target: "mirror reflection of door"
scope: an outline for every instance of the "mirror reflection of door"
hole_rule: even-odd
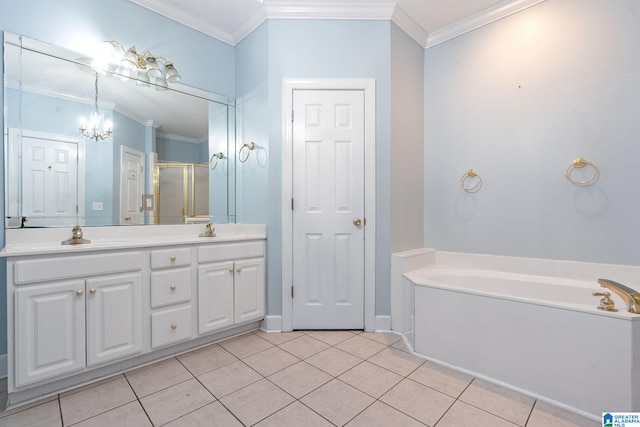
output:
[[[84,194],[84,174],[79,174],[79,158],[83,150],[81,139],[72,138],[37,132],[23,131],[22,137],[21,162],[22,202],[22,223],[26,227],[83,225],[84,215],[84,201],[79,200],[80,188]]]
[[[121,169],[122,173],[121,180],[121,208],[120,223],[124,225],[136,225],[144,223],[144,216],[141,207],[145,184],[144,170],[145,154],[129,147],[123,146],[121,154]]]
[[[188,163],[157,163],[156,168],[156,185],[155,192],[157,198],[155,213],[155,224],[169,224],[209,222],[209,186],[208,165]]]

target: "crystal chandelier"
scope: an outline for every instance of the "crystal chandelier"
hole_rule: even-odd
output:
[[[108,140],[111,136],[113,132],[112,129],[112,125],[111,121],[105,121],[103,115],[99,113],[98,106],[98,73],[95,71],[95,112],[91,113],[89,120],[83,117],[80,120],[80,131],[84,137],[94,139],[95,141],[102,140]]]

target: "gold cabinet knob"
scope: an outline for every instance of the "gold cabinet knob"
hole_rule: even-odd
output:
[[[235,269],[231,268],[230,267],[229,272],[233,273],[235,271],[233,270]]]
[[[80,297],[84,295],[84,291],[82,290],[77,290],[76,293],[77,296]]]
[[[236,271],[239,273],[240,271],[241,273],[241,268],[238,268]]]
[[[175,257],[177,256],[171,256],[170,259],[172,262],[175,262],[177,258]]]
[[[96,288],[91,288],[90,290],[90,294],[96,294],[97,291]]]
[[[170,288],[171,291],[175,291],[177,287],[176,285],[171,285]]]
[[[359,218],[357,218],[353,220],[353,224],[356,226],[360,226],[362,224],[362,220]]]
[[[172,324],[171,325],[171,329],[173,330],[177,329],[177,325],[178,324],[174,323]]]

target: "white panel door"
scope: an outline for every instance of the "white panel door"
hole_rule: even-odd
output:
[[[257,320],[264,318],[265,310],[265,262],[264,258],[254,258],[235,262],[234,265],[235,269],[234,286],[235,323],[237,324]]]
[[[364,323],[364,92],[357,90],[295,90],[293,97],[293,285],[293,329],[363,329]]]
[[[222,262],[203,265],[198,268],[198,330],[200,334],[203,334],[215,331],[234,324],[234,266],[233,262]]]
[[[142,281],[140,273],[124,275],[94,278],[86,281],[87,354],[87,365],[90,366],[132,355],[142,353]]]
[[[144,215],[141,208],[145,184],[144,167],[145,156],[142,152],[123,146],[122,151],[121,172],[122,170],[121,183],[121,224],[134,225],[144,223]]]
[[[78,143],[42,138],[23,136],[22,141],[22,216],[27,218],[26,226],[66,226],[78,224]]]
[[[84,280],[71,281],[42,285],[21,287],[15,291],[15,309],[16,316],[15,339],[16,350],[15,359],[15,378],[17,387],[44,380],[85,368],[85,315]]]

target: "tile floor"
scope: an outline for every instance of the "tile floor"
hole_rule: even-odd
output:
[[[600,426],[598,422],[580,417],[529,397],[415,357],[409,353],[398,335],[355,331],[313,331],[282,333],[268,333],[256,331],[173,358],[58,395],[27,407],[0,413],[0,426],[28,427],[75,426],[79,427],[114,426],[122,427],[167,426],[173,427],[210,426],[306,427],[327,426],[373,427],[377,426],[486,427],[527,426],[587,427]]]

